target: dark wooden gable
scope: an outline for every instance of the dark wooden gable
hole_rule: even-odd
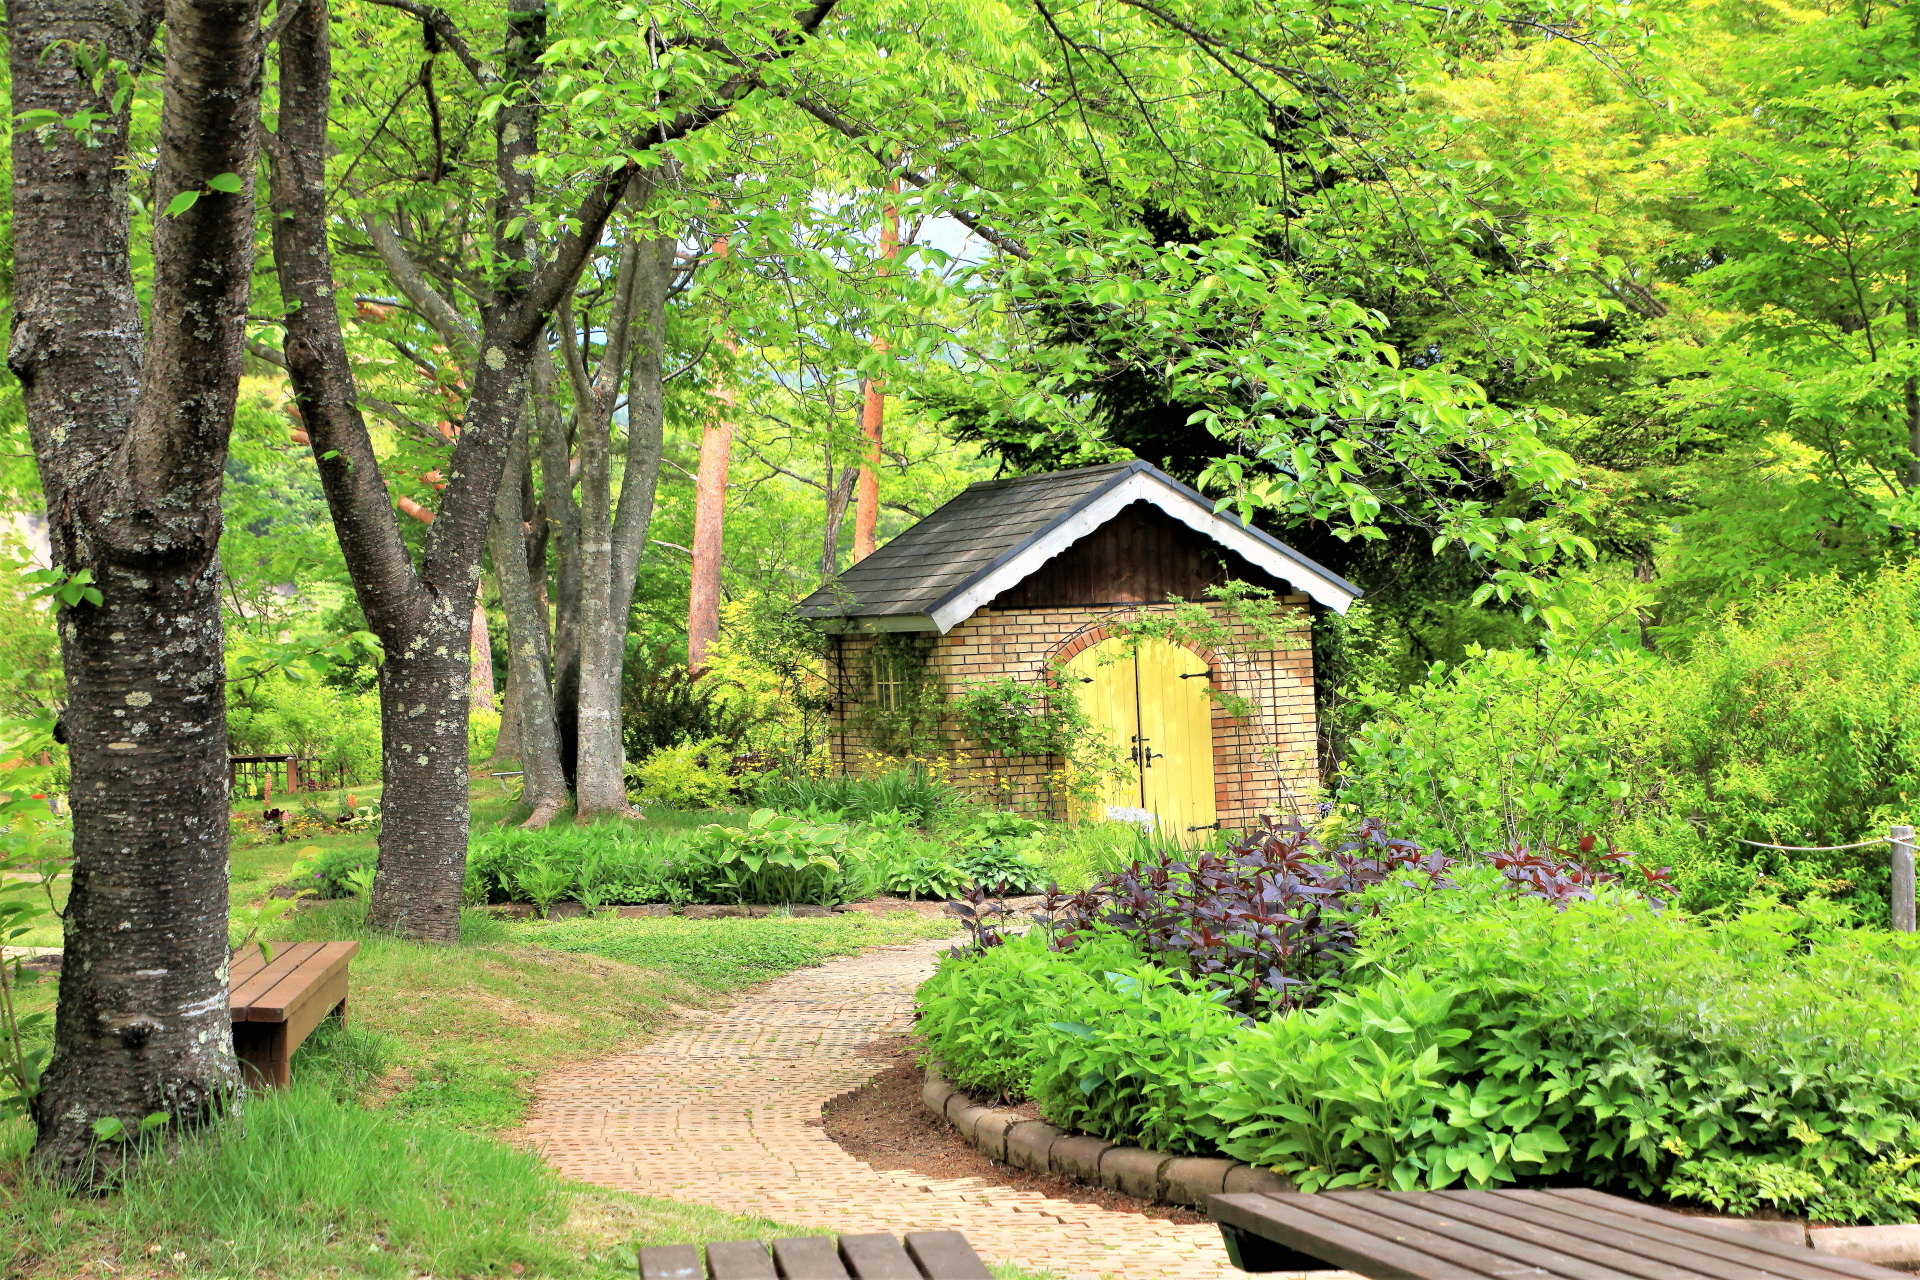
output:
[[[1059,606],[1162,602],[1172,595],[1189,600],[1202,599],[1207,589],[1234,579],[1280,592],[1287,585],[1149,503],[1141,500],[1122,508],[1112,519],[1042,565],[1038,570],[990,602],[991,609],[1027,609]]]

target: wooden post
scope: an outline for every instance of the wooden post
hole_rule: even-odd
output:
[[[1894,825],[1890,832],[1892,846],[1891,863],[1892,874],[1891,897],[1892,928],[1897,931],[1914,932],[1916,927],[1915,828],[1910,825]]]
[[[286,789],[290,796],[297,794],[299,790],[298,756],[288,756],[286,763]]]

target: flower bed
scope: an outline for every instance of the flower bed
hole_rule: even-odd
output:
[[[1813,901],[1793,910],[1759,899],[1718,918],[1690,918],[1606,884],[1578,858],[1505,858],[1506,865],[1451,865],[1367,828],[1357,840],[1327,851],[1299,832],[1272,831],[1222,857],[1148,863],[1114,879],[1103,894],[1053,904],[1045,927],[989,945],[950,958],[922,990],[922,1030],[948,1077],[961,1088],[1035,1100],[1048,1120],[1070,1130],[1183,1155],[1222,1155],[1279,1171],[1306,1188],[1369,1185],[1408,1188],[1560,1181],[1684,1199],[1739,1214],[1767,1208],[1831,1223],[1910,1221],[1920,1216],[1920,955],[1910,938],[1851,927],[1843,913]]]

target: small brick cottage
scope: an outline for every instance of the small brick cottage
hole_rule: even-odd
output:
[[[1143,460],[975,484],[801,602],[798,612],[829,632],[830,750],[836,770],[856,773],[897,746],[878,725],[914,687],[930,695],[932,732],[920,736],[951,761],[953,779],[1030,813],[1065,818],[1070,807],[1059,786],[1060,757],[1001,755],[970,741],[942,707],[972,686],[1009,679],[1038,685],[1057,669],[1074,690],[1087,717],[1129,764],[1106,785],[1093,811],[1140,820],[1145,810],[1167,834],[1249,827],[1262,815],[1298,809],[1319,779],[1309,621],[1314,606],[1345,612],[1359,589],[1257,529],[1216,511],[1202,496]],[[1176,609],[1169,599],[1198,602],[1230,581],[1265,589],[1298,616],[1279,649],[1224,603],[1204,604],[1230,641],[1211,653],[1165,638],[1115,638],[1114,623]]]

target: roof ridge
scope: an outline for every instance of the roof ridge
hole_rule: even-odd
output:
[[[962,492],[1009,487],[1044,480],[1055,480],[1097,471],[1122,469],[1137,470],[1151,468],[1152,464],[1143,459],[1134,458],[1120,461],[1087,465],[1070,469],[1037,473],[1031,475],[998,477],[969,483]]]

